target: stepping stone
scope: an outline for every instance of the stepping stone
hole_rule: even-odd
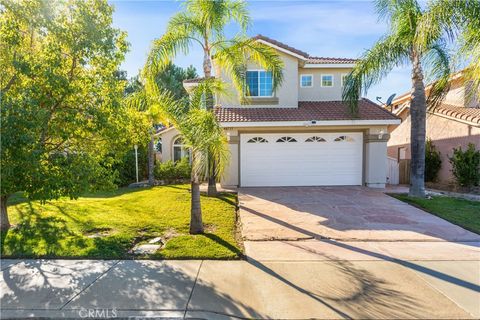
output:
[[[162,238],[160,237],[156,237],[150,240],[149,241],[148,243],[150,244],[154,244],[160,242],[162,245],[163,243]]]
[[[136,246],[132,249],[132,253],[138,255],[151,254],[155,253],[159,248],[160,250],[161,245],[153,244],[142,244],[137,246]]]

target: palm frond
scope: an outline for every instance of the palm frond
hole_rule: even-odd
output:
[[[224,71],[231,76],[233,84],[242,99],[244,98],[246,77],[247,64],[249,61],[255,63],[260,67],[272,73],[273,87],[274,92],[280,86],[283,80],[283,69],[284,65],[283,61],[276,50],[264,44],[258,42],[253,39],[247,39],[239,37],[227,44],[221,43],[215,54],[215,63]]]
[[[349,75],[347,76],[342,95],[343,99],[347,104],[351,113],[356,115],[358,108],[358,103],[362,90],[365,94],[371,86],[378,83],[396,66],[402,65],[408,58],[409,54],[409,47],[404,45],[399,37],[392,35],[388,35],[379,41],[369,50],[364,54],[356,64]]]
[[[211,99],[215,97],[222,96],[228,96],[229,92],[227,89],[227,85],[222,81],[218,79],[214,78],[209,78],[202,81],[191,91],[190,96],[190,103],[193,108],[206,108],[206,106],[213,106],[215,101],[206,101],[206,99]]]
[[[427,97],[427,104],[428,108],[433,109],[437,107],[443,100],[447,93],[450,86],[450,77],[451,73],[450,58],[447,52],[446,44],[442,42],[439,42],[430,46],[430,50],[424,55],[423,63],[428,71],[428,77],[434,81]]]

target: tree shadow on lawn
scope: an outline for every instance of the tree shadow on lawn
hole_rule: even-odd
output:
[[[2,255],[20,257],[56,256],[56,253],[64,250],[66,246],[75,244],[75,246],[80,247],[85,246],[85,240],[77,237],[77,235],[68,228],[65,220],[58,217],[50,216],[43,216],[37,212],[29,201],[26,208],[16,207],[19,214],[19,223],[6,232],[2,233]],[[44,253],[38,254],[39,246],[43,247]]]

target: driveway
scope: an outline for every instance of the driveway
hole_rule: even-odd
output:
[[[279,187],[265,188],[240,188],[239,193],[240,215],[242,226],[242,233],[244,240],[258,241],[263,240],[284,240],[329,239],[341,241],[453,241],[457,242],[480,241],[480,236],[391,197],[378,190],[362,187]]]

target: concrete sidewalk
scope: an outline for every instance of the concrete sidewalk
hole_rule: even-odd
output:
[[[444,247],[430,248],[424,243],[392,244],[379,244],[376,250],[372,244],[351,243],[297,243],[299,251],[287,261],[275,260],[265,252],[245,261],[163,261],[35,260],[3,260],[0,287],[2,318],[46,317],[53,318],[84,318],[94,314],[97,318],[141,316],[152,317],[218,319],[243,318],[295,319],[314,318],[320,319],[367,318],[413,318],[460,319],[480,317],[480,253],[478,243],[445,243]],[[274,256],[281,257],[282,248],[271,247]],[[406,252],[415,251],[423,252],[423,256],[408,256]],[[272,246],[282,244],[273,241]]]

